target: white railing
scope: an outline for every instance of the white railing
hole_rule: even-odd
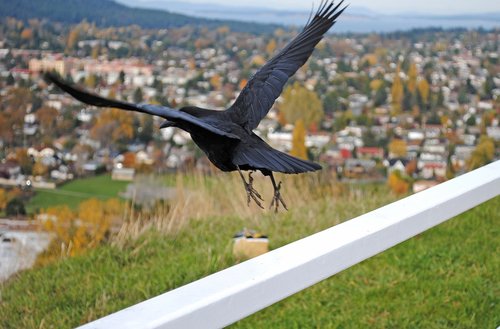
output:
[[[500,194],[500,161],[491,164],[422,192],[413,195],[313,235],[156,297],[145,301],[80,327],[85,329],[106,328],[218,328],[228,325],[287,297],[441,223]]]

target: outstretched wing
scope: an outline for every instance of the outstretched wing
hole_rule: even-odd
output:
[[[315,47],[323,37],[323,36],[334,24],[339,15],[344,11],[347,6],[339,10],[343,0],[335,7],[333,1],[322,3],[319,8],[314,17],[304,28],[301,33],[294,38],[281,52],[276,55],[259,70],[248,82],[232,106],[227,110],[230,115],[232,120],[245,128],[249,132],[257,127],[262,118],[265,117],[272,106],[281,93],[288,79],[305,63],[312,53]]]
[[[56,76],[47,72],[45,75],[46,79],[52,82],[64,91],[68,93],[81,102],[98,107],[108,107],[117,108],[129,111],[144,113],[161,117],[174,122],[184,121],[219,135],[235,139],[240,139],[237,135],[221,130],[185,112],[179,111],[168,107],[149,104],[135,104],[109,99],[76,88],[64,82]]]

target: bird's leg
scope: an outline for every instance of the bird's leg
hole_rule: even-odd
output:
[[[237,169],[244,184],[247,195],[247,204],[249,205],[252,198],[258,206],[263,209],[265,209],[264,208],[261,203],[263,200],[261,196],[253,187],[253,177],[251,176],[252,172],[249,173],[249,182],[246,181],[239,167],[237,167]]]
[[[273,185],[274,191],[274,196],[270,206],[271,209],[274,205],[276,214],[278,212],[279,204],[281,203],[285,209],[285,210],[289,210],[288,209],[281,195],[280,191],[282,182],[280,181],[277,185],[275,180],[272,171],[270,177]]]

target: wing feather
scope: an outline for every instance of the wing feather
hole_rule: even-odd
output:
[[[109,99],[88,92],[74,87],[68,84],[52,74],[46,72],[45,76],[47,79],[55,84],[64,91],[68,93],[81,102],[98,107],[108,107],[117,108],[129,111],[144,113],[161,117],[174,122],[183,121],[205,129],[213,133],[230,138],[239,140],[241,138],[236,135],[222,130],[200,119],[185,112],[176,110],[168,107],[149,104],[135,104]]]
[[[234,103],[228,110],[231,115],[232,120],[247,129],[248,132],[256,128],[261,120],[268,112],[281,93],[285,84],[288,80],[309,58],[318,42],[322,39],[324,35],[334,24],[339,15],[345,10],[347,6],[339,10],[343,0],[339,4],[335,6],[333,1],[321,3],[313,19],[310,19],[300,34],[295,37],[283,50],[276,55],[259,70],[248,82]],[[258,99],[256,108],[250,105],[255,104]],[[259,101],[264,98],[264,102]]]

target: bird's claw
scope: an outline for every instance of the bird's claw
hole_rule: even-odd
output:
[[[275,213],[277,213],[279,208],[280,203],[281,203],[285,210],[289,211],[288,210],[287,206],[282,197],[280,191],[282,182],[280,181],[275,189],[273,199],[269,208],[271,209],[274,205],[275,207]]]
[[[251,171],[249,174],[249,181],[248,183],[244,180],[245,189],[247,194],[247,205],[249,206],[252,199],[260,208],[264,209],[264,208],[261,202],[263,200],[260,194],[254,189],[253,184],[253,179]]]

